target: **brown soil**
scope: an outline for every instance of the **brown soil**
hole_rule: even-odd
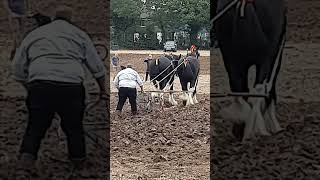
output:
[[[124,115],[120,118],[115,117],[115,110],[117,102],[117,94],[115,88],[112,86],[111,105],[111,172],[112,178],[137,179],[140,177],[143,179],[178,179],[209,179],[209,103],[210,105],[209,96],[209,57],[203,57],[200,59],[201,65],[201,77],[199,83],[199,104],[188,107],[183,107],[178,93],[175,98],[180,104],[176,107],[170,107],[167,102],[163,110],[158,103],[154,104],[153,112],[149,113],[142,110],[144,103],[140,103],[139,115],[133,117],[130,113],[130,105],[126,103],[123,111]],[[127,59],[125,63],[131,63],[143,78],[144,77],[145,67],[143,60],[147,55],[133,54],[120,54],[120,59]],[[175,90],[180,90],[179,81],[175,81]],[[146,90],[151,90],[151,85],[146,84]],[[115,75],[113,70],[111,77]],[[168,95],[164,95],[166,101]]]

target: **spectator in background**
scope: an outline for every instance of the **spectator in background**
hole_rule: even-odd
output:
[[[150,61],[148,60],[152,60],[153,57],[150,53],[148,56],[148,58],[147,56],[144,60],[144,62]],[[145,79],[147,82],[149,72],[148,71],[148,67],[146,67],[145,71],[147,72],[146,75]]]
[[[192,56],[194,56],[198,59],[200,57],[200,53],[198,51],[198,47],[194,45],[192,45],[190,49],[191,53],[189,54]]]
[[[117,53],[115,53],[115,54],[112,58],[111,60],[113,68],[114,69],[116,70],[114,71],[118,71],[119,63],[120,65],[120,60]]]

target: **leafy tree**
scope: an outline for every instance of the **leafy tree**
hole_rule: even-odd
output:
[[[159,28],[162,32],[164,40],[166,39],[168,29],[172,23],[171,22],[172,19],[170,19],[171,13],[169,9],[168,8],[168,2],[165,0],[147,0],[146,3],[145,9],[152,23],[152,26],[158,26]]]
[[[191,43],[196,43],[197,39],[197,33],[203,28],[209,30],[210,24],[210,0],[151,0],[147,0],[146,3],[151,17],[153,22],[158,25],[164,34],[175,31],[179,30],[186,31],[190,34],[190,39]]]
[[[137,0],[112,0],[111,3],[111,24],[114,28],[116,40],[122,42],[126,43],[128,39],[126,35],[131,34],[134,32],[128,32],[129,30],[134,31],[136,25],[139,24],[140,20],[140,16],[141,12],[142,2]]]
[[[190,35],[190,43],[197,44],[197,33],[204,28],[209,31],[210,25],[210,0],[144,0],[146,1],[138,0],[111,0],[111,10],[112,24],[114,28],[117,42],[123,44],[128,44],[127,34],[131,36],[138,31],[141,35],[145,33],[150,37],[156,37],[156,26],[160,29],[163,35],[163,41],[173,38],[173,32],[184,31],[188,32]],[[146,27],[140,27],[140,22],[142,17],[149,19],[148,23],[146,23]]]
[[[178,14],[178,18],[181,24],[187,24],[188,28],[186,30],[190,35],[190,40],[193,44],[197,42],[197,33],[203,28],[209,30],[210,26],[210,1],[208,0],[196,0],[198,1],[190,0],[175,0],[175,4],[174,7],[176,7],[177,14]]]

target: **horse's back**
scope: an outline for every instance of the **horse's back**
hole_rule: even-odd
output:
[[[227,53],[237,57],[256,59],[258,56],[265,55],[277,49],[277,45],[284,29],[285,19],[284,11],[285,11],[284,0],[255,0],[251,3],[247,3],[244,13],[244,17],[240,17],[240,8],[238,9],[236,5],[217,21],[216,26],[217,37],[223,53]],[[221,11],[232,0],[218,0],[218,11]],[[246,57],[250,55],[250,57]]]

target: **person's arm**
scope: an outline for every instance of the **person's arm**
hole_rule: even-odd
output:
[[[89,37],[90,36],[86,36],[85,49],[85,56],[86,60],[85,63],[91,73],[96,80],[99,85],[100,89],[100,92],[104,94],[106,92],[105,83],[105,75],[106,71],[103,62],[97,52],[94,46],[94,45]]]
[[[113,82],[115,87],[118,89],[119,89],[119,77],[120,71],[116,76]]]
[[[140,79],[140,75],[136,72],[136,74],[137,82],[141,89],[141,92],[144,92],[143,86],[143,82],[141,78]]]
[[[26,87],[27,80],[28,74],[28,65],[26,48],[21,43],[21,47],[18,48],[14,56],[11,66],[11,77],[15,80],[20,83],[25,87]]]
[[[106,90],[106,86],[105,88],[106,83],[105,80],[105,76],[101,76],[101,77],[96,78],[96,80],[99,86],[100,90],[100,96],[101,98],[105,98],[107,93]]]

